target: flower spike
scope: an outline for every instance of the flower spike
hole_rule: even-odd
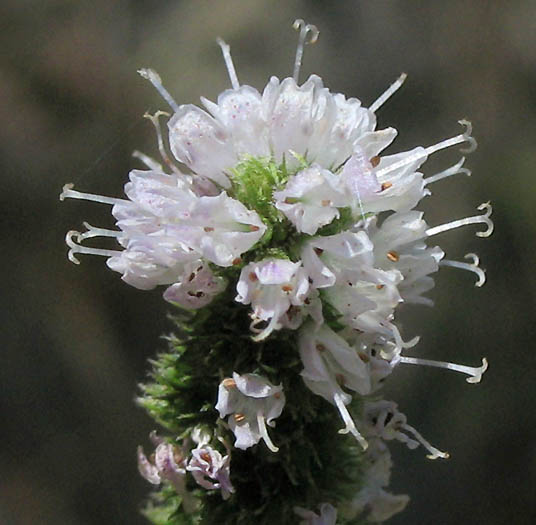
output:
[[[234,65],[230,52],[230,47],[222,38],[217,38],[217,44],[220,46],[223,56],[228,73],[233,89],[238,90],[240,86]]]
[[[299,74],[301,67],[304,49],[305,44],[314,44],[318,39],[320,33],[316,25],[306,24],[303,19],[296,19],[293,24],[293,28],[300,31],[293,72],[293,79],[297,84],[299,79]],[[310,36],[309,40],[307,40],[308,33]]]
[[[407,78],[407,73],[402,73],[390,87],[379,97],[373,103],[369,108],[369,112],[370,111],[374,113],[395,93],[397,92],[404,83]]]
[[[447,266],[462,269],[473,272],[478,276],[478,280],[475,284],[476,287],[482,287],[486,280],[485,271],[479,267],[479,257],[473,253],[469,253],[465,255],[465,259],[471,259],[474,261],[471,263],[466,263],[458,261],[448,260],[444,260],[440,261],[439,266]]]

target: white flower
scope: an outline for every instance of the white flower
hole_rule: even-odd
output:
[[[267,337],[272,331],[280,328],[284,324],[294,324],[288,319],[290,307],[303,305],[309,292],[309,283],[305,271],[301,266],[300,262],[294,263],[288,260],[271,258],[248,264],[242,270],[237,286],[237,292],[236,301],[245,304],[252,304],[253,312],[252,328],[259,333],[253,339],[261,340]],[[268,321],[267,327],[258,330],[255,325],[263,321]]]
[[[207,444],[203,444],[192,450],[190,459],[186,468],[192,475],[197,483],[202,487],[210,490],[215,489],[220,489],[224,500],[228,499],[235,490],[230,481],[230,453],[222,457],[221,453]]]
[[[294,507],[294,512],[303,519],[300,523],[300,525],[336,525],[337,513],[337,509],[328,503],[323,503],[319,506],[320,514],[319,515],[312,511],[299,507]]]
[[[186,463],[185,450],[165,441],[161,438],[157,436],[156,432],[151,432],[150,437],[156,448],[153,463],[146,457],[141,446],[137,449],[138,461],[138,468],[140,473],[146,480],[155,485],[158,485],[164,481],[168,481],[182,498],[182,502],[187,512],[193,512],[196,505],[195,501],[186,488]]]
[[[311,167],[300,171],[289,179],[284,189],[273,193],[276,203],[276,208],[282,211],[298,231],[312,235],[316,233],[319,228],[329,223],[340,216],[337,208],[344,207],[350,205],[350,200],[343,190],[340,178],[329,171],[322,168],[314,163]]]
[[[421,445],[426,448],[430,453],[427,457],[430,459],[445,458],[449,458],[449,454],[441,451],[431,445],[412,427],[407,424],[407,420],[405,415],[398,411],[396,403],[383,400],[373,402],[368,400],[364,406],[364,431],[367,436],[379,437],[385,440],[391,440],[395,439],[406,444],[411,450]],[[413,435],[417,439],[413,439],[401,431],[405,431]]]
[[[225,281],[220,277],[215,276],[208,265],[201,261],[195,261],[197,262],[185,264],[184,271],[178,282],[167,288],[163,295],[166,300],[188,309],[198,309],[203,307],[210,303],[214,297],[223,291],[226,285]]]
[[[392,463],[388,447],[379,439],[371,439],[369,448],[364,455],[364,472],[363,487],[352,500],[348,506],[346,518],[351,519],[368,510],[367,521],[374,522],[383,522],[404,509],[409,501],[409,497],[405,495],[393,495],[383,489],[389,485]]]
[[[366,365],[359,357],[356,351],[343,339],[325,325],[315,331],[310,326],[305,325],[300,333],[299,350],[304,369],[301,374],[305,383],[315,394],[319,395],[337,407],[345,424],[345,428],[339,432],[344,433],[352,433],[363,447],[367,447],[366,441],[358,431],[346,407],[352,400],[351,396],[344,391],[343,387],[354,391],[362,395],[370,394],[371,386],[369,373]]]
[[[218,391],[218,399],[216,407],[222,419],[229,415],[228,423],[236,438],[235,447],[244,450],[256,444],[263,439],[269,449],[273,452],[277,452],[278,448],[273,444],[267,432],[266,425],[275,427],[275,419],[281,415],[285,402],[285,396],[281,386],[275,386],[258,374],[246,374],[240,375],[234,372],[232,378],[226,378],[220,383]]]

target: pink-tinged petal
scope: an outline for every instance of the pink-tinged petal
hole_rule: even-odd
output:
[[[161,483],[161,481],[157,467],[150,462],[145,455],[141,446],[139,446],[137,450],[138,462],[138,469],[141,475],[148,481],[153,484],[157,485]]]
[[[170,147],[172,152],[177,159],[188,166],[191,170],[200,175],[208,178],[225,188],[230,187],[230,182],[225,173],[237,163],[237,158],[234,152],[229,132],[219,123],[208,114],[194,105],[183,105],[171,118],[168,123]]]

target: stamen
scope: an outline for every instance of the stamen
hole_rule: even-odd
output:
[[[296,19],[293,24],[293,28],[300,31],[293,72],[293,78],[296,83],[298,83],[300,70],[302,62],[304,47],[307,44],[313,44],[318,40],[319,34],[319,30],[315,25],[305,24],[304,19]],[[311,33],[309,40],[307,40],[308,33]]]
[[[278,452],[279,448],[274,445],[269,436],[266,428],[265,423],[264,417],[261,411],[257,411],[257,421],[259,429],[259,433],[269,449],[273,452]]]
[[[431,454],[426,457],[432,460],[439,458],[448,459],[451,455],[447,452],[443,452],[434,447],[426,440],[423,437],[416,429],[411,426],[403,423],[400,427],[409,432],[418,440],[420,444],[428,450]]]
[[[153,116],[148,113],[144,113],[144,117],[150,120],[155,128],[157,137],[158,148],[161,156],[165,163],[174,173],[178,175],[182,175],[178,169],[173,163],[170,159],[165,149],[163,140],[162,135],[161,127],[159,121],[159,116],[165,116],[170,117],[169,113],[162,111],[157,111]]]
[[[465,157],[462,157],[459,162],[445,170],[438,173],[423,180],[425,185],[433,183],[448,177],[454,175],[462,173],[466,174],[467,176],[471,176],[471,171],[466,168],[462,168],[465,161]]]
[[[483,286],[486,280],[485,273],[483,269],[479,268],[479,259],[477,255],[473,253],[469,253],[465,255],[465,259],[473,259],[473,263],[466,263],[458,261],[448,260],[444,260],[440,261],[439,266],[447,266],[470,271],[475,273],[478,277],[478,279],[474,286],[479,287]]]
[[[80,233],[76,231],[69,231],[66,235],[65,240],[70,249],[68,255],[69,260],[75,264],[80,264],[80,261],[73,255],[77,253],[103,256],[108,257],[112,257],[117,256],[123,252],[120,250],[111,250],[92,248],[83,246],[76,243],[73,239],[75,236],[78,241],[79,239]]]
[[[351,417],[344,403],[340,394],[336,393],[333,398],[341,416],[346,425],[346,427],[338,431],[340,434],[344,434],[351,433],[356,439],[365,451],[368,447],[368,443],[364,437],[360,434],[356,427],[354,422]]]
[[[124,233],[121,231],[111,230],[94,227],[85,221],[83,224],[88,231],[81,233],[77,235],[77,241],[80,242],[88,238],[99,237],[109,237],[118,238]]]
[[[162,171],[162,165],[152,158],[137,150],[135,150],[132,154],[133,158],[137,158],[147,166],[150,170],[157,171]]]
[[[114,205],[119,204],[130,201],[123,199],[115,198],[80,192],[73,190],[75,184],[69,183],[64,185],[62,193],[60,195],[60,201],[62,201],[66,198],[78,199],[92,201],[107,204]]]
[[[225,63],[228,73],[233,89],[239,89],[240,85],[237,76],[230,52],[230,47],[222,38],[217,38],[217,42],[221,49]]]
[[[447,369],[466,374],[471,377],[465,378],[468,383],[476,384],[480,382],[484,373],[488,367],[488,362],[486,358],[482,358],[482,365],[479,367],[473,367],[446,362],[422,359],[412,357],[400,356],[399,361],[401,363],[435,367]]]
[[[369,111],[375,113],[404,83],[407,77],[407,73],[402,73],[398,78],[369,108]]]
[[[477,208],[479,211],[486,210],[485,214],[453,221],[449,223],[430,228],[426,232],[427,237],[466,225],[483,223],[487,225],[487,230],[476,232],[476,235],[480,237],[488,237],[492,234],[494,227],[493,223],[489,217],[492,215],[492,208],[489,202],[483,203]]]
[[[175,112],[179,111],[179,106],[162,84],[161,78],[153,69],[143,68],[138,70],[138,74],[144,78],[150,81],[155,88],[173,110]]]
[[[469,153],[475,150],[477,146],[476,140],[470,135],[472,128],[471,123],[465,120],[460,120],[459,123],[466,127],[464,133],[443,141],[434,145],[430,146],[404,158],[380,170],[376,171],[376,176],[380,179],[389,173],[421,159],[423,159],[436,152],[461,143],[468,142],[469,144],[469,148],[460,150],[461,152]]]

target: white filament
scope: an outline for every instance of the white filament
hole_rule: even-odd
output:
[[[177,175],[181,175],[181,174],[177,167],[173,163],[170,159],[165,149],[162,134],[159,118],[161,116],[165,116],[170,117],[169,113],[162,111],[157,111],[153,116],[148,113],[144,113],[144,117],[150,120],[155,128],[156,133],[157,137],[158,148],[161,156],[166,165]]]
[[[124,203],[125,202],[129,202],[128,200],[115,198],[80,192],[73,190],[74,184],[70,183],[64,185],[62,193],[60,195],[60,199],[62,202],[65,198],[69,198],[92,201],[112,205]]]
[[[394,83],[379,97],[373,103],[369,108],[369,112],[370,111],[374,113],[402,86],[405,81],[407,77],[407,73],[402,73]]]
[[[141,152],[136,149],[132,154],[133,158],[137,158],[147,166],[150,170],[157,171],[162,171],[162,165],[152,158]]]
[[[148,68],[143,68],[138,70],[138,74],[144,78],[150,81],[159,93],[173,110],[175,112],[179,111],[179,106],[166,89],[162,85],[161,77],[153,70]]]
[[[77,253],[103,256],[108,257],[113,257],[118,255],[123,252],[119,250],[111,250],[101,249],[86,247],[76,243],[73,239],[75,236],[77,240],[80,240],[80,233],[76,231],[69,231],[66,235],[65,240],[70,249],[68,255],[69,260],[75,264],[80,264],[80,261],[73,255]]]
[[[411,364],[443,368],[466,374],[471,377],[466,378],[466,381],[473,384],[479,383],[488,367],[488,362],[486,358],[482,358],[482,365],[479,367],[473,367],[446,362],[423,359],[403,356],[400,356],[400,363]]]
[[[433,183],[453,175],[464,173],[468,176],[471,176],[471,170],[462,167],[465,161],[465,157],[462,157],[459,162],[445,170],[438,173],[425,179],[424,182],[425,185]]]
[[[259,429],[259,433],[269,449],[273,452],[278,452],[279,448],[274,445],[269,436],[266,428],[265,423],[264,417],[261,411],[257,411],[257,421]]]
[[[315,25],[307,24],[301,19],[296,19],[293,24],[293,28],[300,31],[296,53],[293,74],[293,78],[296,83],[298,83],[304,49],[305,44],[313,44],[318,40],[319,34],[319,30]],[[307,39],[308,33],[312,33],[308,41]]]
[[[476,287],[480,287],[483,286],[486,280],[485,273],[483,269],[479,268],[479,259],[477,255],[473,253],[469,253],[465,255],[465,259],[473,259],[473,263],[466,263],[459,261],[447,260],[443,260],[439,262],[440,266],[445,266],[452,267],[465,270],[470,271],[476,274],[478,278],[477,282],[475,284]]]
[[[344,403],[341,394],[335,393],[333,399],[345,424],[345,428],[339,430],[339,433],[344,434],[351,433],[356,439],[365,451],[368,447],[368,443],[364,437],[360,434],[356,427],[354,422],[351,417]]]
[[[77,236],[77,241],[81,243],[84,239],[96,237],[107,237],[118,238],[124,233],[120,231],[98,228],[93,226],[86,222],[82,223],[88,231],[81,233]]]
[[[493,223],[489,217],[492,215],[492,208],[489,202],[486,203],[482,203],[477,209],[481,211],[486,210],[484,215],[475,216],[457,220],[441,225],[426,230],[426,235],[431,236],[466,225],[483,223],[487,225],[487,230],[475,232],[478,237],[488,237],[492,234],[494,227]]]
[[[240,85],[237,76],[233,61],[230,52],[230,47],[222,38],[217,38],[217,42],[221,49],[230,80],[232,85],[233,89],[239,89]]]
[[[472,128],[471,123],[465,120],[460,120],[459,123],[466,127],[464,133],[430,146],[421,151],[405,157],[403,159],[375,172],[377,177],[380,178],[396,170],[421,159],[425,159],[430,155],[436,152],[458,144],[466,142],[469,143],[469,148],[460,151],[468,153],[475,150],[477,146],[476,140],[470,135]]]
[[[411,426],[406,424],[402,424],[401,428],[411,433],[430,453],[427,457],[432,460],[439,458],[447,459],[451,456],[448,452],[443,452],[432,446],[416,429]]]

